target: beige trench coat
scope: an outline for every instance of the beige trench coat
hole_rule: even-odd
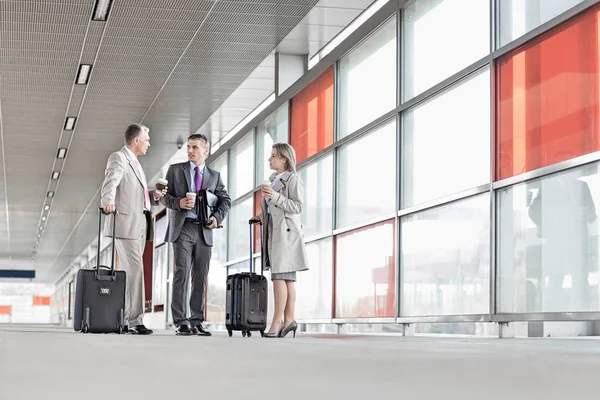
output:
[[[285,171],[272,189],[275,193],[270,201],[270,209],[273,227],[272,232],[267,232],[268,224],[267,204],[264,197],[261,202],[262,213],[260,217],[263,224],[262,257],[263,268],[271,269],[271,273],[282,273],[308,270],[308,264],[300,215],[303,207],[303,183],[295,172]],[[268,235],[271,235],[272,245],[272,254],[268,254]],[[266,265],[267,255],[270,261],[270,266]],[[277,174],[273,174],[270,178],[271,183]]]

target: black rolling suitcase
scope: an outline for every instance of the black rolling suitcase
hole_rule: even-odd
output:
[[[253,225],[250,221],[250,272],[244,272],[227,276],[226,287],[226,328],[231,338],[233,331],[241,331],[243,336],[251,337],[251,331],[259,331],[262,337],[266,329],[267,320],[268,292],[268,282],[266,278],[263,274],[262,262],[260,275],[253,272]]]
[[[74,330],[86,333],[124,333],[124,320],[126,277],[125,271],[115,271],[115,235],[116,215],[115,211],[113,221],[112,262],[111,267],[100,265],[99,254],[98,254],[96,267],[90,270],[86,269],[79,270],[77,275],[74,317]],[[99,218],[98,249],[100,249],[102,230],[102,208],[99,208]]]

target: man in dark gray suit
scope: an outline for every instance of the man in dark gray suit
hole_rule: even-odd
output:
[[[172,298],[171,309],[177,335],[189,335],[212,336],[202,325],[204,320],[205,290],[213,244],[213,229],[221,225],[232,203],[221,178],[220,173],[205,166],[205,161],[209,153],[210,145],[206,136],[199,134],[190,135],[187,142],[188,162],[174,164],[169,167],[166,177],[168,181],[168,192],[160,201],[171,210],[165,241],[173,243],[175,265],[172,287]],[[217,196],[218,200],[211,219],[212,223],[208,226],[197,225],[197,217],[194,211],[194,201],[185,196],[189,192],[196,193],[203,188]],[[192,282],[189,306],[192,315],[187,319],[187,292],[190,273]]]

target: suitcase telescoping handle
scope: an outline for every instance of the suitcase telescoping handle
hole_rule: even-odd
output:
[[[114,275],[115,267],[115,242],[116,222],[116,218],[117,212],[116,210],[111,213],[105,213],[102,207],[99,207],[99,218],[98,241],[98,253],[96,258],[97,260],[96,269],[96,273],[99,274],[100,264],[101,243],[102,229],[102,213],[107,215],[113,214],[112,240],[112,254],[111,271],[111,275]]]
[[[263,260],[262,245],[262,223],[259,221],[252,219],[249,220],[250,234],[250,260],[249,258],[250,271],[251,277],[254,270],[253,265],[254,265],[253,250],[254,241],[253,240],[253,225],[257,223],[259,224],[260,228],[261,251],[261,276],[264,275],[263,265],[262,258]]]

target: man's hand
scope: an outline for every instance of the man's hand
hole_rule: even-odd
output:
[[[105,205],[103,208],[104,213],[109,214],[114,212],[115,210],[115,205],[111,204],[109,205]]]
[[[218,226],[216,218],[213,216],[211,216],[211,219],[212,223],[210,225],[206,226],[209,229],[214,229]]]
[[[166,187],[161,191],[160,191],[155,188],[154,195],[155,200],[158,200],[163,197],[167,194],[167,187]]]
[[[185,197],[180,199],[180,208],[182,209],[189,210],[193,209],[194,205],[194,200],[191,199],[187,197]]]

